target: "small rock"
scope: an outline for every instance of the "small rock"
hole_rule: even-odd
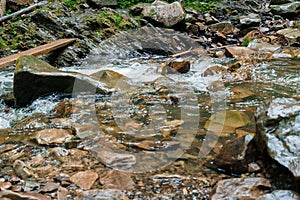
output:
[[[256,172],[261,170],[260,166],[256,163],[254,162],[250,163],[248,165],[248,172],[252,173],[250,172]]]
[[[225,67],[218,65],[214,65],[209,67],[203,72],[203,76],[213,76],[227,73],[227,69]]]
[[[11,188],[12,184],[9,182],[0,182],[0,189],[1,191],[6,190],[10,188]]]
[[[94,152],[97,152],[97,158],[99,158],[102,163],[108,167],[123,167],[127,168],[132,166],[136,164],[136,158],[135,156],[131,154],[117,153],[109,151],[101,150],[99,149],[100,150]]]
[[[43,192],[47,192],[45,193],[49,192],[52,192],[58,190],[58,188],[61,186],[57,183],[51,182],[47,182],[45,186],[43,186],[41,190]]]
[[[229,199],[244,199],[254,200],[258,198],[260,196],[266,193],[267,188],[270,188],[271,186],[270,182],[267,179],[263,178],[231,178],[233,179],[228,179],[219,181],[215,187],[213,193],[211,197],[212,200]]]
[[[120,199],[124,199],[126,196],[125,192],[121,190],[113,189],[103,189],[101,190],[97,189],[93,189],[95,190],[90,190],[82,192],[83,198],[83,199],[90,200],[103,200]]]
[[[233,32],[233,28],[231,23],[230,21],[228,22],[222,22],[210,25],[209,26],[210,29],[215,32],[219,32],[225,35],[232,34]]]
[[[120,171],[112,170],[102,177],[101,175],[100,181],[104,188],[107,189],[113,189],[126,190],[130,190],[134,189],[134,185],[135,185],[130,175],[130,174]]]
[[[258,25],[261,21],[261,19],[259,15],[257,14],[252,13],[246,16],[241,16],[240,19],[240,23],[243,25],[249,26],[253,26]]]
[[[83,172],[79,172],[70,177],[70,181],[75,184],[79,186],[82,189],[90,189],[98,178],[98,174],[96,172],[90,171],[81,171]]]
[[[57,199],[60,200],[66,200],[67,199],[68,191],[69,193],[68,189],[67,189],[63,187],[59,187],[58,191],[57,192]]]
[[[226,54],[230,55],[228,56],[237,57],[248,57],[256,53],[256,52],[251,49],[247,47],[237,46],[229,46],[225,48],[226,50]]]
[[[38,131],[36,134],[35,138],[38,144],[61,144],[69,142],[73,137],[73,136],[68,130],[62,129],[43,129],[45,130]]]
[[[33,172],[28,168],[24,162],[20,160],[16,160],[13,165],[14,170],[17,176],[21,177],[21,178],[26,180],[27,179],[33,175]]]

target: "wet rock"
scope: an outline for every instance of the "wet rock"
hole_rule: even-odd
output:
[[[209,27],[212,31],[217,32],[219,32],[225,35],[230,34],[234,33],[233,32],[233,27],[230,21],[228,22],[222,22],[210,25]]]
[[[250,119],[246,113],[238,111],[237,112],[231,111],[223,112],[225,111],[221,111],[214,114],[212,115],[207,122],[206,122],[204,127],[210,131],[217,133],[223,133],[221,134],[228,133],[232,133],[236,130],[234,129],[245,126],[250,123]]]
[[[29,193],[21,192],[19,193],[8,190],[7,190],[0,192],[0,198],[7,198],[15,200],[47,200],[51,200],[51,198],[46,196],[46,195],[36,193],[28,192]]]
[[[118,5],[117,0],[87,0],[87,2],[90,6],[94,8],[109,7],[116,7]]]
[[[170,4],[169,4],[165,2],[156,0],[152,4],[148,6],[143,8],[142,15],[143,15],[145,19],[149,19],[154,22],[158,24],[161,24],[166,27],[170,27],[174,26],[178,24],[184,19],[185,15],[185,13],[180,3],[178,2],[174,2]]]
[[[219,181],[215,187],[211,197],[212,200],[229,199],[242,199],[255,200],[260,196],[266,193],[267,193],[267,191],[271,186],[270,182],[267,179],[263,178],[231,178],[233,179],[228,179]]]
[[[182,60],[184,61],[172,61],[167,64],[163,70],[162,68],[162,74],[168,74],[181,73],[185,73],[189,72],[190,68],[190,61],[186,60]]]
[[[97,155],[97,159],[98,157],[102,163],[108,167],[125,168],[131,167],[132,166],[136,164],[136,158],[134,155],[125,153],[117,153],[110,151],[102,150],[98,149],[100,150],[96,151]]]
[[[78,172],[72,176],[70,177],[70,181],[75,184],[79,186],[82,189],[90,189],[98,178],[98,174],[96,172],[90,171],[81,171],[83,172]]]
[[[261,151],[266,151],[270,157],[274,159],[280,164],[287,168],[293,174],[296,179],[300,180],[300,138],[299,134],[300,128],[300,106],[299,101],[291,98],[277,98],[267,105],[260,106],[258,110],[256,115],[257,131],[257,136],[256,140],[257,144]]]
[[[197,42],[197,41],[191,38],[186,34],[181,33],[172,29],[161,28],[150,26],[144,26],[144,27],[134,30],[120,33],[100,43],[101,48],[97,48],[95,51],[99,52],[99,54],[91,55],[87,58],[87,62],[92,63],[105,63],[109,64],[111,59],[121,58],[136,57],[152,54],[159,55],[167,56],[172,55],[183,52],[197,50],[198,56],[203,57],[207,56],[204,50]]]
[[[218,65],[215,65],[211,66],[208,68],[203,72],[203,76],[213,76],[227,73],[227,69],[225,67]]]
[[[256,53],[254,52],[256,51],[254,51],[247,47],[237,46],[229,46],[225,48],[226,50],[226,54],[232,57],[248,57]]]
[[[253,140],[254,136],[250,135],[244,135],[246,136],[239,137],[228,142],[224,144],[223,148],[221,150],[216,156],[213,160],[215,166],[220,169],[225,170],[226,173],[239,174],[240,174],[244,173],[248,171],[248,164],[249,164],[254,161],[255,157],[255,149],[253,145],[254,141]]]
[[[60,200],[66,200],[67,199],[68,191],[69,193],[68,189],[67,189],[63,187],[59,187],[58,191],[57,192],[57,199]]]
[[[17,61],[16,67],[14,73],[14,88],[15,105],[18,107],[26,106],[29,103],[35,99],[41,96],[53,93],[66,93],[70,94],[80,92],[97,92],[107,94],[108,92],[103,83],[100,82],[85,75],[73,72],[66,72],[60,71],[55,68],[49,64],[33,56],[20,56]]]
[[[107,87],[112,88],[118,87],[116,88],[124,89],[130,87],[128,83],[126,82],[127,80],[128,82],[129,78],[119,73],[112,70],[101,70],[101,71],[91,74],[91,76],[100,81],[106,84]]]
[[[69,142],[73,137],[73,136],[68,130],[64,129],[43,129],[45,130],[38,131],[36,134],[35,138],[38,144],[61,144]]]
[[[90,190],[82,192],[82,196],[84,197],[77,199],[94,200],[103,200],[120,199],[124,199],[126,196],[125,192],[121,190],[113,189],[105,189],[99,190],[101,189],[96,189],[94,190]]]
[[[100,179],[100,183],[103,185],[104,189],[111,189],[126,190],[130,190],[134,189],[134,185],[135,185],[130,175],[130,174],[120,171],[112,170],[105,174],[105,176],[101,176]]]
[[[276,190],[271,193],[263,195],[257,198],[257,200],[276,200],[280,199],[289,200],[293,200],[300,199],[300,194],[296,193],[295,191],[287,190]]]
[[[241,84],[239,85],[234,85],[232,89],[231,90],[232,94],[233,92],[232,99],[233,100],[239,100],[247,98],[253,96],[254,94],[251,90],[250,86],[247,84]]]
[[[250,14],[249,14],[245,16],[241,16],[239,19],[241,24],[245,26],[254,26],[258,25],[261,21],[261,19],[259,15],[257,14],[252,13]]]
[[[282,15],[298,14],[300,10],[300,2],[298,1],[293,2],[279,5],[272,5],[270,6],[272,13]]]

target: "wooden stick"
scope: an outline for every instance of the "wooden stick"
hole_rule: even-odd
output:
[[[61,39],[48,44],[42,45],[25,51],[15,54],[5,57],[0,59],[0,68],[3,68],[12,65],[20,56],[25,55],[33,55],[35,56],[47,53],[54,50],[67,45],[75,41],[77,39],[72,38],[70,39]]]
[[[31,11],[40,6],[47,4],[47,1],[42,1],[36,4],[34,4],[26,8],[20,10],[11,14],[4,16],[0,18],[0,23],[4,21],[14,17],[28,12]]]

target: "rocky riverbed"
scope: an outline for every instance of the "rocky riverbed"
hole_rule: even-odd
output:
[[[0,56],[2,57],[62,38],[78,38],[74,44],[38,58],[33,56],[20,56],[16,64],[0,71],[1,100],[0,111],[0,199],[59,199],[215,199],[300,199],[299,189],[300,159],[300,98],[299,87],[300,79],[299,20],[300,1],[227,1],[220,3],[155,2],[135,5],[126,9],[120,9],[115,1],[68,2],[52,1],[31,12],[2,23],[0,31]],[[6,5],[10,9],[23,7],[13,0]]]

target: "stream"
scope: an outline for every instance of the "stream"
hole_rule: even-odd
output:
[[[194,198],[207,197],[211,189],[204,190],[205,185],[214,185],[218,176],[239,176],[234,174],[219,175],[223,170],[213,166],[214,162],[205,163],[219,153],[225,143],[247,134],[255,135],[256,131],[255,113],[258,107],[268,101],[278,98],[289,98],[300,99],[299,85],[300,81],[299,71],[300,65],[299,60],[263,61],[249,67],[250,76],[246,80],[233,78],[229,75],[220,73],[204,76],[204,72],[214,66],[221,66],[228,70],[237,60],[233,58],[211,58],[207,56],[191,55],[184,58],[191,62],[191,70],[183,75],[179,73],[162,75],[158,72],[162,63],[171,61],[169,57],[142,52],[132,55],[133,47],[116,48],[121,43],[124,45],[128,41],[120,39],[120,43],[113,43],[117,51],[109,54],[103,52],[110,52],[112,47],[103,45],[94,51],[95,53],[86,59],[82,65],[65,68],[59,70],[78,72],[89,75],[101,70],[112,70],[130,78],[125,84],[123,78],[113,83],[116,91],[111,95],[105,95],[93,94],[68,97],[61,94],[54,94],[36,99],[29,105],[23,108],[14,108],[8,107],[2,98],[0,104],[0,141],[4,144],[16,144],[23,154],[19,156],[23,160],[29,159],[24,153],[31,153],[30,157],[35,157],[40,153],[47,155],[47,149],[57,147],[87,149],[96,157],[100,157],[103,149],[128,156],[119,163],[105,163],[109,168],[119,169],[138,174],[135,178],[135,182],[143,181],[144,186],[132,196],[138,197],[171,190],[167,186],[168,184],[181,185],[188,184],[188,175],[193,180],[189,188]],[[71,128],[77,131],[77,138],[64,145],[40,145],[33,141],[35,131],[47,128]],[[0,71],[0,96],[5,96],[13,91],[13,67]],[[72,105],[73,111],[58,116],[57,105],[63,105],[62,101]],[[273,188],[294,188],[290,185],[286,186],[284,180],[280,180],[283,184],[278,184]],[[99,167],[99,162],[89,164],[92,169]],[[197,182],[197,177],[202,176],[211,178]],[[7,162],[5,157],[1,157],[2,167]],[[154,185],[149,193],[145,185]],[[63,119],[56,126],[53,121],[57,119]],[[135,161],[130,160],[130,155],[135,155]],[[56,165],[53,160],[47,162]],[[166,176],[159,176],[159,171]],[[26,146],[31,146],[26,151]],[[258,176],[254,174],[248,176]]]

